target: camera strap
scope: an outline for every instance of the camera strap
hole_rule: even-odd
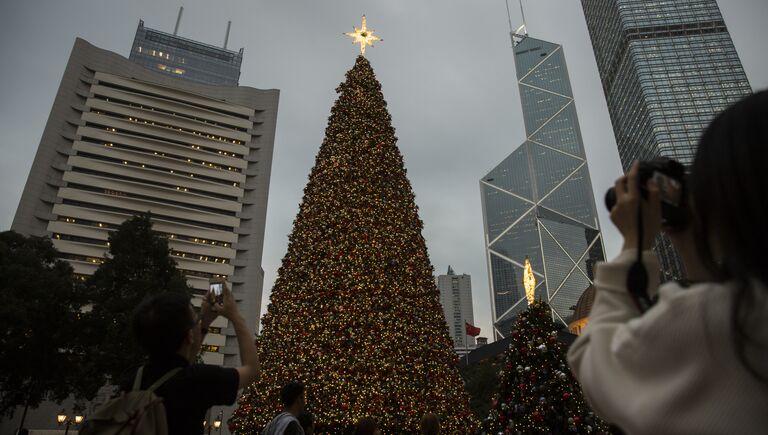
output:
[[[627,275],[627,288],[641,314],[646,312],[651,306],[652,302],[648,294],[648,273],[642,259],[644,232],[642,213],[642,200],[639,200],[637,210],[637,225],[638,231],[637,256],[635,262],[631,265]]]

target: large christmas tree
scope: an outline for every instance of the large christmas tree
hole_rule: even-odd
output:
[[[505,366],[499,374],[500,380],[499,395],[493,399],[491,414],[487,423],[491,433],[516,434],[605,433],[606,427],[594,414],[585,402],[579,385],[571,373],[566,363],[564,346],[557,341],[557,330],[548,305],[542,301],[532,301],[527,310],[519,315],[510,334],[512,341],[506,354]]]
[[[281,386],[294,379],[306,384],[308,408],[317,415],[323,433],[341,433],[367,415],[377,419],[386,433],[417,433],[419,420],[428,411],[437,414],[448,433],[472,433],[474,424],[439,300],[415,202],[380,86],[368,61],[361,55],[337,90],[339,97],[331,111],[325,138],[319,150],[274,288],[259,341],[263,371],[259,380],[245,391],[230,424],[237,433],[256,433],[280,410],[278,396]]]

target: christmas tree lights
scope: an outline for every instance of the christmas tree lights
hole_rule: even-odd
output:
[[[304,196],[274,288],[258,341],[263,371],[258,381],[245,390],[229,426],[238,433],[258,433],[280,409],[278,397],[281,386],[294,379],[307,385],[307,407],[318,417],[320,433],[343,433],[362,417],[374,417],[388,434],[417,433],[420,417],[429,412],[437,414],[446,433],[472,433],[475,427],[442,310],[413,195],[381,89],[369,63],[361,54],[337,90],[339,97],[331,111],[326,134],[304,192]]]

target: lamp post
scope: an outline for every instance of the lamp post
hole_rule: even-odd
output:
[[[222,419],[223,415],[223,411],[220,411],[215,420],[209,424],[207,420],[203,422],[203,426],[208,428],[207,435],[211,435],[213,429],[217,429],[218,434],[221,434]]]
[[[84,416],[80,415],[74,415],[70,416],[66,414],[63,409],[56,417],[57,423],[60,426],[65,426],[65,431],[64,435],[68,435],[69,428],[73,424],[76,426],[81,424],[84,420]]]

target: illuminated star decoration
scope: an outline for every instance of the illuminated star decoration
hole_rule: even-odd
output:
[[[523,282],[528,303],[529,306],[533,304],[535,300],[535,293],[536,281],[529,258],[526,255],[524,266],[524,282]]]
[[[348,32],[344,34],[352,38],[353,38],[353,43],[358,44],[359,42],[360,46],[361,54],[365,56],[366,46],[373,46],[374,41],[382,41],[384,40],[374,35],[374,29],[368,29],[365,15],[363,15],[361,28],[354,27],[354,32]]]

